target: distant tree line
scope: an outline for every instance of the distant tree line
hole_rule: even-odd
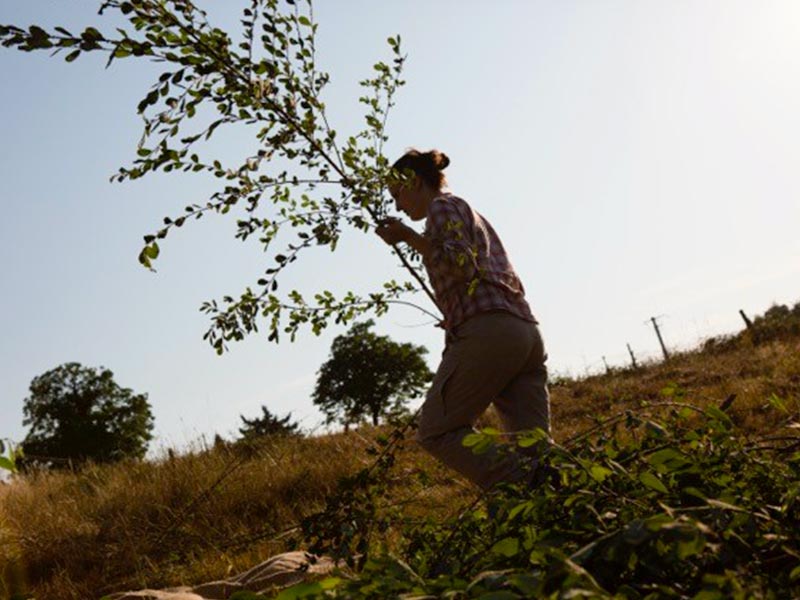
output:
[[[141,459],[146,455],[155,421],[146,394],[140,394],[115,382],[113,372],[103,367],[91,368],[71,361],[33,378],[23,408],[23,424],[30,428],[20,447],[22,455],[15,466],[11,462],[15,455],[10,454],[1,461],[7,470],[14,466],[23,471],[33,468],[55,469],[80,467],[88,462],[104,463],[127,459]],[[354,325],[347,333],[334,338],[329,359],[319,369],[312,400],[325,416],[328,424],[340,424],[349,427],[366,422],[377,425],[382,421],[407,413],[407,402],[421,393],[432,375],[424,360],[425,347],[399,343],[373,332],[373,320]],[[260,416],[250,418],[240,415],[239,441],[249,442],[269,436],[302,436],[300,425],[291,419],[291,413],[281,417],[262,404]],[[218,443],[225,441],[217,434]]]
[[[780,339],[792,339],[800,336],[800,301],[791,306],[783,304],[774,304],[762,314],[750,319],[743,315],[748,321],[747,328],[736,335],[716,336],[709,339],[705,342],[703,348],[707,351],[724,351],[745,343],[753,343],[757,344]]]

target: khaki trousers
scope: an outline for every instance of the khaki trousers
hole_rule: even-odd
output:
[[[479,416],[493,403],[506,431],[511,433],[540,428],[550,435],[550,406],[547,382],[546,355],[542,338],[537,325],[505,312],[477,314],[449,333],[442,360],[421,409],[417,440],[428,452],[481,487],[487,489],[501,481],[512,481],[522,477],[519,454],[503,452],[497,446],[485,454],[475,454],[461,443],[464,436],[475,431],[473,425]],[[539,446],[533,453],[542,452]]]

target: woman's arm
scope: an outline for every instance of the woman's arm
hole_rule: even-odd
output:
[[[439,264],[448,264],[451,272],[460,278],[468,281],[475,276],[476,266],[474,250],[465,238],[456,220],[448,221],[446,227],[437,227],[434,231],[432,237],[422,235],[399,220],[400,219],[388,219],[376,228],[376,233],[388,244],[393,245],[403,242],[410,246],[419,253],[426,262],[430,261]]]
[[[432,251],[432,246],[430,240],[421,235],[398,219],[391,219],[382,224],[376,229],[376,233],[388,244],[393,245],[402,242],[406,243],[419,253],[424,259],[428,259]]]

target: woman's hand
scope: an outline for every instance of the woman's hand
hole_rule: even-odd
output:
[[[388,218],[381,221],[374,232],[385,241],[388,245],[394,245],[400,242],[407,242],[413,230],[406,225],[400,220],[396,218]]]

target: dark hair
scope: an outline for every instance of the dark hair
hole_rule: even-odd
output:
[[[424,181],[428,185],[437,191],[442,189],[446,184],[446,179],[442,171],[449,165],[450,161],[447,155],[437,150],[431,150],[427,152],[421,152],[415,149],[410,149],[399,159],[391,166],[394,170],[402,172],[410,169]]]

